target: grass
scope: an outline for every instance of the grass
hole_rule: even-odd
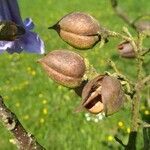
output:
[[[7,53],[0,55],[0,94],[5,98],[5,102],[13,112],[15,112],[18,117],[27,130],[35,135],[39,142],[48,149],[57,150],[63,149],[64,150],[80,150],[89,149],[93,150],[102,149],[122,149],[114,140],[112,137],[117,134],[126,144],[130,125],[130,102],[126,103],[123,109],[119,112],[110,117],[104,119],[98,122],[90,121],[86,121],[85,112],[77,113],[79,114],[74,113],[75,108],[78,106],[81,100],[70,90],[58,85],[48,78],[41,68],[41,66],[36,61],[43,56],[35,54],[29,54],[23,53],[10,55]],[[102,25],[120,32],[124,22],[114,14],[108,1],[100,0],[102,1],[94,0],[74,0],[69,2],[68,0],[46,0],[42,1],[38,0],[20,0],[19,3],[23,18],[30,16],[34,21],[36,25],[35,31],[38,32],[45,42],[46,50],[47,52],[61,48],[74,50],[60,39],[58,35],[53,31],[49,31],[47,28],[55,23],[64,15],[73,11],[82,11],[87,12],[99,20]],[[98,44],[94,49],[87,51],[77,51],[89,59],[90,63],[101,73],[107,69],[107,70],[111,71],[106,62],[108,58],[112,58],[117,64],[120,69],[124,71],[126,75],[130,76],[133,80],[136,76],[136,69],[134,60],[129,60],[123,59],[121,60],[116,51],[116,46],[119,40],[112,40],[100,50]],[[128,0],[124,1],[119,1],[132,18],[143,13],[148,13],[150,8],[150,2],[146,0],[138,0],[138,4],[136,0]],[[0,150],[15,150],[16,148],[10,141],[13,137],[5,129],[1,123],[0,126]],[[138,148],[142,148],[143,141],[142,136],[139,135],[138,144]],[[143,103],[141,107],[141,113],[147,117],[148,117],[145,112],[147,109]],[[147,75],[149,72],[148,63],[150,62],[148,57],[145,66]],[[142,101],[146,101],[147,95],[143,95]],[[129,30],[134,33],[132,29]],[[141,135],[142,135],[142,131],[140,129]]]

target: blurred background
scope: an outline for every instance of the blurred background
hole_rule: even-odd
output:
[[[55,83],[50,79],[48,77],[36,61],[42,57],[41,55],[24,53],[11,55],[6,53],[0,55],[0,93],[4,98],[7,105],[18,117],[23,125],[29,132],[33,133],[40,143],[49,150],[80,150],[117,149],[122,149],[118,143],[114,140],[113,136],[118,136],[125,143],[127,142],[130,131],[130,120],[131,102],[126,102],[123,108],[117,113],[107,118],[89,116],[88,112],[74,113],[75,108],[80,104],[81,99],[75,95],[73,91],[59,85]],[[63,16],[73,11],[82,11],[90,14],[99,20],[100,24],[112,30],[121,32],[122,26],[127,26],[121,19],[116,16],[111,7],[109,0],[71,0],[73,1],[63,0],[18,0],[19,2],[22,18],[31,17],[36,25],[35,31],[38,33],[45,42],[46,52],[49,52],[56,49],[68,49],[77,51],[82,55],[88,58],[91,64],[102,74],[105,70],[112,72],[111,68],[108,67],[107,60],[110,58],[115,61],[119,69],[132,79],[136,79],[136,72],[135,61],[121,58],[120,57],[117,52],[117,44],[121,42],[121,40],[111,39],[101,50],[98,43],[92,50],[80,51],[74,49],[61,40],[56,32],[48,29],[47,28],[55,23]],[[118,0],[119,4],[128,14],[133,19],[142,14],[149,13],[150,7],[150,1],[146,0],[125,0],[127,1]],[[0,150],[14,150],[17,148],[13,144],[13,138],[8,131],[7,132],[0,122]],[[146,102],[150,97],[149,92],[146,88],[142,97],[142,102],[140,110],[141,116],[145,119],[149,119],[150,113]],[[150,73],[149,67],[150,61],[149,56],[144,63],[145,71],[146,75]],[[143,145],[142,131],[141,129],[138,138],[138,149],[141,149]],[[129,27],[130,32],[134,34],[136,33]],[[149,45],[149,41],[146,41],[145,45]]]

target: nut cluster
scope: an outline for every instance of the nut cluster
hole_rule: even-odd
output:
[[[110,115],[118,111],[122,107],[124,100],[124,94],[119,80],[113,77],[106,75],[99,75],[91,80],[86,78],[88,71],[88,65],[86,65],[84,58],[80,55],[74,52],[67,50],[64,49],[60,50],[55,50],[51,52],[39,61],[51,79],[52,79],[58,83],[69,88],[74,88],[75,92],[80,91],[81,94],[78,95],[82,97],[82,100],[80,108],[83,108],[93,114],[97,114],[103,112],[104,112],[106,116]],[[63,40],[72,46],[79,49],[87,49],[91,48],[100,41],[103,33],[103,30],[97,21],[91,16],[87,14],[80,12],[74,12],[65,16],[53,26],[49,29],[55,29]],[[123,57],[134,57],[134,53],[132,51],[132,47],[127,42],[123,42],[118,46],[120,53]]]

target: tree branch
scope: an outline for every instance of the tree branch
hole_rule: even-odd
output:
[[[123,143],[119,138],[115,136],[116,137],[114,137],[116,141],[124,147],[126,147],[125,143],[124,145]]]
[[[44,149],[36,140],[34,136],[27,132],[20,122],[15,114],[11,112],[11,110],[4,104],[3,99],[0,95],[0,120],[4,125],[7,129],[9,131],[13,134],[16,140],[16,144],[19,149],[22,150],[44,150]]]
[[[141,55],[144,56],[150,52],[150,48],[149,48],[145,50],[144,49]]]
[[[133,21],[130,20],[128,16],[122,9],[122,8],[119,7],[118,4],[117,0],[110,0],[112,7],[117,15],[130,26],[135,29],[135,25],[134,27]]]
[[[131,100],[133,97],[135,93],[134,89],[133,91],[134,88],[133,88],[135,85],[133,82],[128,79],[125,75],[120,72],[116,65],[113,61],[109,59],[108,62],[109,66],[113,68],[112,69],[116,72],[112,74],[112,75],[116,77],[120,80],[122,85],[123,85],[123,90],[124,88],[125,95],[128,100]]]
[[[137,80],[136,84],[134,88],[135,92],[132,103],[132,109],[131,126],[131,133],[130,133],[128,142],[126,150],[131,150],[129,149],[136,150],[136,144],[137,134],[139,126],[139,113],[141,97],[141,91],[143,86],[142,82],[143,76],[142,69],[143,71],[143,59],[141,59],[141,54],[143,41],[144,38],[142,34],[139,34],[137,44],[136,43],[137,51],[137,60],[136,58],[137,64]]]
[[[146,76],[143,80],[142,79],[140,84],[142,85],[146,84],[150,82],[150,75]]]
[[[125,81],[127,81],[130,85],[134,86],[134,83],[132,82],[128,79],[127,78],[127,77],[120,72],[116,65],[113,61],[109,59],[108,61],[109,67],[110,65],[115,72],[116,72],[119,77]]]
[[[135,24],[136,24],[136,22],[146,16],[150,16],[150,14],[146,14],[139,16],[134,19],[130,19],[128,15],[123,9],[119,7],[118,2],[117,0],[110,0],[111,5],[113,9],[117,16],[119,16],[124,22],[137,31],[138,31],[138,29]]]
[[[150,141],[149,143],[150,139],[150,129],[146,127],[144,127],[143,130],[143,135],[144,145],[143,150],[148,150],[150,146]]]
[[[130,131],[128,143],[125,149],[126,150],[136,150],[136,144],[137,132],[136,131],[132,131],[131,133]]]
[[[140,16],[139,16],[135,19],[133,20],[132,24],[134,24],[139,20],[147,16],[148,16],[149,18],[150,14],[145,14]]]

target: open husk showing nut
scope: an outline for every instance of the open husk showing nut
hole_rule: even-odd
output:
[[[115,78],[110,76],[104,75],[100,75],[95,78],[87,83],[84,88],[82,94],[82,100],[81,106],[83,107],[91,113],[96,114],[103,112],[104,112],[106,116],[111,115],[116,112],[122,107],[124,100],[124,93],[122,89],[121,84],[118,79]]]

